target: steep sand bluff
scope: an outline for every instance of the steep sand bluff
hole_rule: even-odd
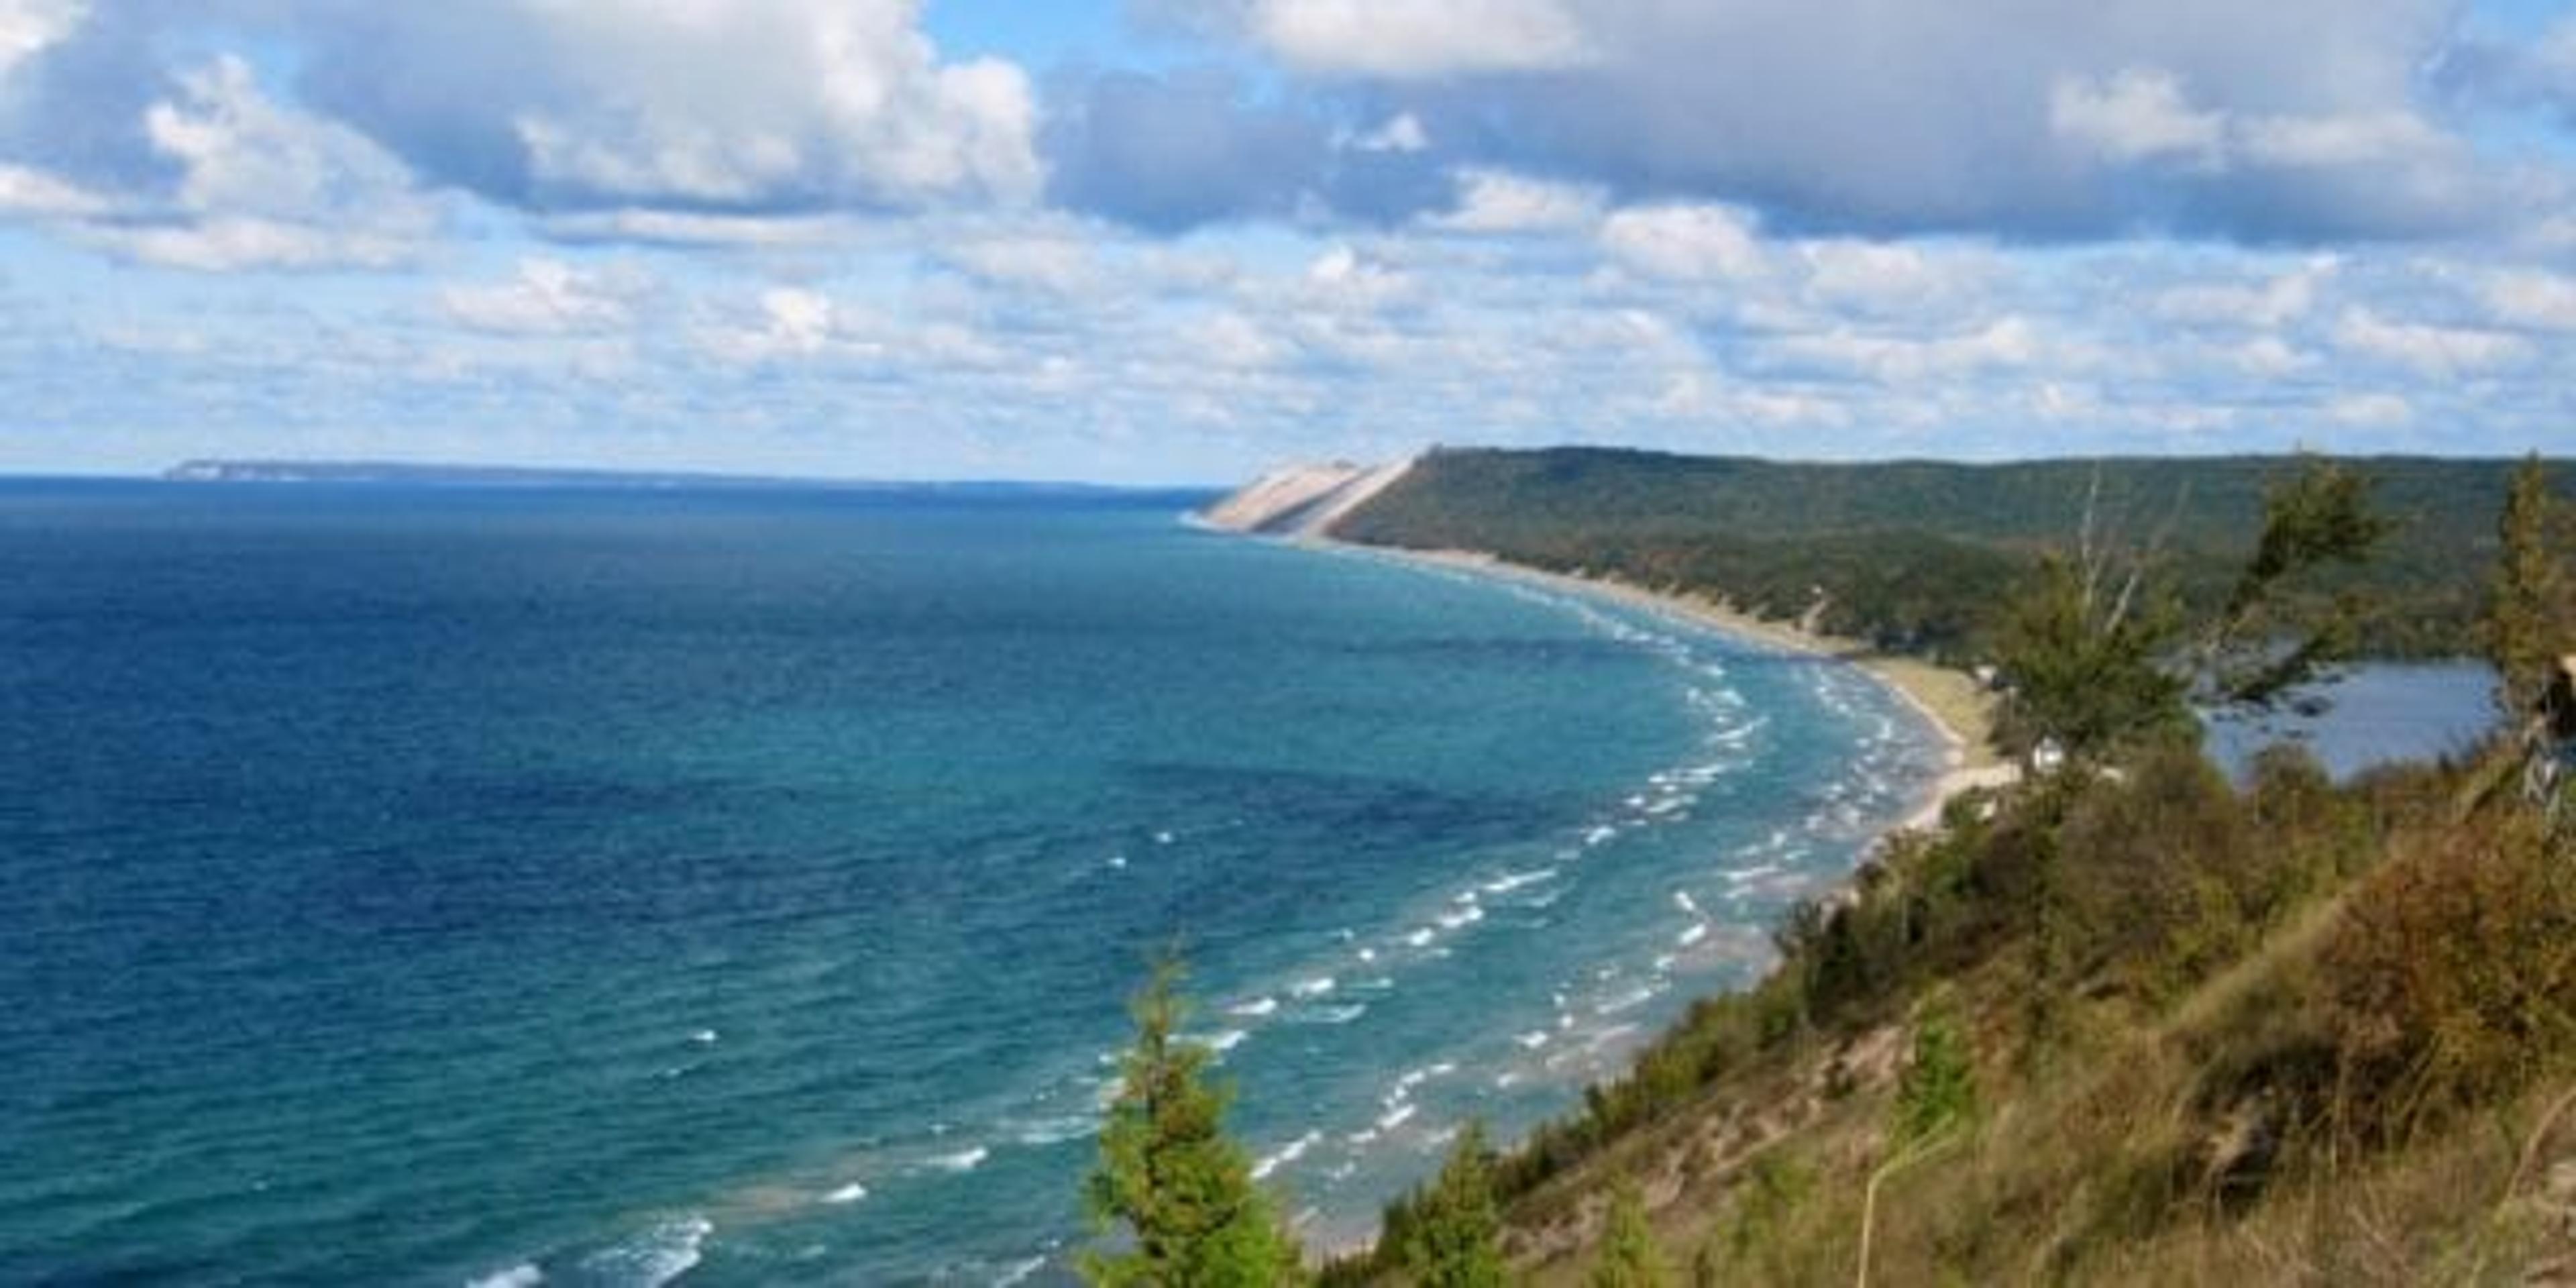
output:
[[[1410,468],[1410,460],[1389,465],[1367,466],[1344,462],[1293,465],[1274,470],[1201,512],[1200,518],[1210,526],[1235,531],[1310,538],[1327,536],[1333,524],[1390,486]]]

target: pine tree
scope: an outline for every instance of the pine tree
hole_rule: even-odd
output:
[[[2485,634],[2489,658],[2500,676],[2500,696],[2510,719],[2528,717],[2537,701],[2555,656],[2576,649],[2576,640],[2569,639],[2568,587],[2556,554],[2550,547],[2553,509],[2543,463],[2535,453],[2513,472],[2498,525],[2499,555],[2491,577]]]
[[[1108,1109],[1099,1165],[1088,1179],[1087,1196],[1096,1224],[1104,1230],[1123,1225],[1128,1236],[1122,1249],[1086,1253],[1081,1269],[1088,1282],[1108,1288],[1273,1288],[1302,1281],[1300,1250],[1277,1223],[1270,1204],[1252,1180],[1244,1151],[1222,1133],[1228,1094],[1205,1081],[1208,1048],[1176,1036],[1185,1009],[1177,993],[1181,970],[1176,960],[1165,958],[1130,1007],[1139,1028],[1135,1043],[1124,1058],[1121,1090]]]
[[[1500,1220],[1494,1198],[1490,1156],[1481,1124],[1472,1120],[1460,1133],[1440,1174],[1411,1206],[1411,1219],[1403,1241],[1404,1262],[1418,1288],[1501,1288],[1505,1280],[1499,1244]]]
[[[1622,1183],[1613,1196],[1600,1257],[1587,1281],[1590,1288],[1669,1288],[1670,1274],[1654,1241],[1644,1213],[1642,1196],[1633,1183]]]

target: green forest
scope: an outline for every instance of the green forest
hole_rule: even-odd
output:
[[[2090,513],[2095,540],[2150,551],[2188,609],[2215,607],[2258,538],[2266,490],[2297,470],[2299,457],[2146,458],[1983,465],[1930,462],[1811,464],[1568,447],[1543,451],[1433,450],[1388,491],[1341,521],[1331,535],[1358,543],[1413,549],[1479,550],[1544,570],[1611,576],[1651,588],[1705,593],[1760,616],[1799,620],[1815,610],[1815,627],[1884,648],[1961,662],[1982,656],[1994,605],[2048,551],[2076,543]],[[2480,589],[2474,572],[2495,556],[2494,520],[2513,461],[2382,457],[2343,462],[2369,481],[2373,505],[2393,526],[2369,562],[2318,578],[2300,594],[2354,599],[2360,651],[2391,658],[2474,654]]]

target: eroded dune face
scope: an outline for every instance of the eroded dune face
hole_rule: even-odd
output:
[[[1239,531],[1301,536],[1322,536],[1334,523],[1391,485],[1410,468],[1410,460],[1388,465],[1368,466],[1342,462],[1291,465],[1271,472],[1206,509],[1201,517],[1212,526]]]

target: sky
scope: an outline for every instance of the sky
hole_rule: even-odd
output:
[[[0,472],[138,472],[197,456],[400,459],[871,477],[1222,483],[1289,459],[1390,459],[1430,446],[1586,443],[1805,459],[2247,452],[2576,453],[2576,5],[2493,0],[1044,0],[0,0]]]

